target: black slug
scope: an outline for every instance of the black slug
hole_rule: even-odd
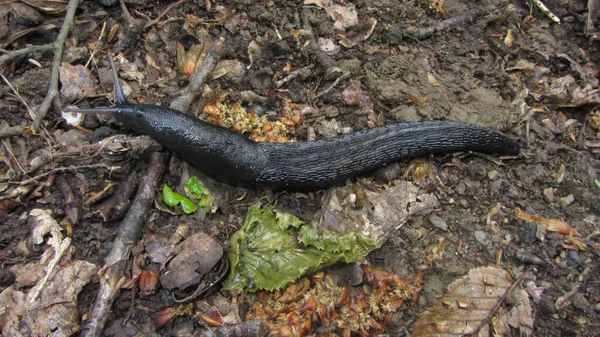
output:
[[[210,124],[169,108],[161,106],[129,103],[125,98],[118,80],[114,61],[109,57],[115,82],[116,106],[90,109],[65,109],[74,112],[110,114],[125,125],[139,132],[146,134],[177,153],[182,159],[206,173],[231,181],[247,184],[277,187],[317,187],[326,186],[377,168],[403,158],[470,150],[478,152],[516,155],[519,151],[519,146],[505,135],[474,124],[450,121],[434,121],[403,123],[361,131],[329,139],[298,143],[263,143],[255,142],[230,129]]]

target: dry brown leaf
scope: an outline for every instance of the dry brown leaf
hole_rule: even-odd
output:
[[[163,287],[170,289],[178,288],[183,289],[199,283],[202,277],[206,274],[216,265],[223,255],[223,250],[219,243],[207,234],[202,233],[198,233],[188,238],[177,246],[174,252],[175,256],[168,262],[163,270],[161,270],[160,281]]]
[[[468,334],[479,336],[488,336],[490,330],[499,331],[510,327],[509,331],[521,330],[515,335],[528,336],[532,334],[533,319],[527,293],[520,289],[506,298],[507,302],[511,304],[511,309],[507,311],[502,309],[490,320],[500,301],[511,287],[513,283],[513,279],[508,272],[502,269],[493,267],[480,267],[470,270],[468,274],[453,282],[441,298],[437,299],[433,305],[421,314],[412,331],[412,337],[425,336],[460,336]]]
[[[334,28],[339,31],[343,31],[347,28],[358,24],[358,17],[355,4],[341,5],[335,3],[331,0],[305,0],[304,3],[308,5],[314,5],[321,8],[325,9],[326,13],[334,20]]]
[[[25,3],[40,10],[41,11],[48,14],[58,14],[63,12],[67,9],[68,1],[64,0],[21,0]]]
[[[0,295],[0,329],[4,336],[20,336],[19,327],[21,318],[25,313],[25,293],[16,290],[12,287],[7,287]]]
[[[572,227],[566,222],[560,219],[554,218],[546,218],[536,214],[529,214],[524,212],[519,208],[516,209],[517,217],[523,220],[536,223],[545,230],[555,232],[566,235],[571,235],[581,237],[582,235],[576,230]]]
[[[59,68],[61,85],[60,94],[68,100],[75,100],[87,97],[96,94],[96,80],[88,69],[81,65],[76,65],[74,66],[63,62]]]
[[[63,266],[41,292],[40,301],[38,306],[37,317],[34,318],[33,330],[36,336],[47,336],[51,335],[62,336],[69,336],[79,330],[79,313],[77,305],[77,297],[83,287],[90,282],[93,277],[97,274],[97,268],[94,264],[81,260],[76,260],[66,266]],[[55,334],[58,330],[62,334]]]

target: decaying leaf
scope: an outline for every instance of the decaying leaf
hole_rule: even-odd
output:
[[[306,224],[296,217],[290,214],[278,212],[272,208],[261,209],[253,206],[249,210],[243,227],[231,236],[229,256],[231,271],[229,277],[224,286],[230,289],[255,291],[263,289],[268,290],[278,289],[305,274],[312,273],[319,269],[337,262],[352,262],[364,256],[379,246],[376,241],[357,232],[350,232],[338,233],[327,231],[317,233],[310,224]]]
[[[418,186],[406,181],[398,181],[396,185],[386,189],[373,191],[363,187],[346,186],[330,189],[323,198],[321,202],[322,208],[315,216],[313,220],[313,227],[320,231],[333,231],[342,233],[351,232],[359,232],[380,243],[384,243],[388,236],[405,223],[412,214],[426,214],[439,205],[437,198],[431,193],[420,194]]]
[[[331,0],[305,0],[304,3],[308,5],[312,4],[318,7],[324,8],[327,13],[334,21],[334,28],[337,30],[342,31],[349,27],[356,25],[358,22],[358,17],[356,9],[354,4],[340,5],[335,3]]]
[[[77,303],[77,297],[83,287],[90,282],[97,273],[97,266],[86,261],[76,260],[65,266],[61,267],[50,281],[41,292],[38,315],[34,318],[33,332],[38,336],[48,336],[52,335],[63,336],[69,336],[78,331],[80,318]],[[56,335],[56,331],[61,331],[61,334]]]
[[[508,272],[502,269],[493,267],[480,267],[471,270],[464,276],[450,284],[447,291],[429,308],[421,314],[412,331],[412,337],[425,336],[462,336],[466,335],[481,336],[491,336],[490,331],[494,331],[496,336],[511,336],[509,332],[522,336],[531,336],[533,331],[533,319],[531,307],[527,293],[521,289],[516,290],[506,296],[513,283],[513,279]],[[506,300],[507,308],[501,307],[495,312],[497,306],[502,299]]]
[[[566,222],[560,219],[554,218],[546,218],[536,214],[529,214],[522,211],[522,210],[518,208],[516,209],[517,217],[523,220],[535,223],[544,229],[548,231],[556,232],[562,234],[567,235],[571,235],[581,237],[582,235],[576,230],[572,227]]]
[[[87,97],[96,94],[96,80],[88,69],[81,65],[76,65],[74,66],[63,62],[59,68],[61,87],[60,93],[67,100],[75,100]]]
[[[0,331],[6,336],[20,336],[19,327],[21,318],[25,313],[25,295],[23,292],[15,290],[12,286],[5,289],[0,295]]]
[[[209,272],[217,263],[221,259],[223,252],[221,245],[208,235],[203,233],[198,233],[193,235],[178,245],[174,252],[174,257],[169,261],[161,272],[160,279],[161,285],[167,289],[175,289],[177,288],[182,290],[199,283],[203,276]]]

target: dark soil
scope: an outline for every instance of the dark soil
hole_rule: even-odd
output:
[[[121,36],[110,42],[104,37],[90,67],[103,84],[97,95],[75,103],[82,107],[111,105],[105,92],[112,92],[106,55],[117,49],[143,75],[123,77],[131,101],[168,105],[188,80],[177,70],[174,43],[168,43],[186,34],[181,25],[187,13],[203,19],[210,35],[222,34],[226,39],[222,59],[238,60],[249,69],[242,75],[228,75],[207,83],[215,92],[229,92],[232,102],[240,98],[245,89],[269,98],[258,109],[272,115],[279,114],[285,99],[309,108],[295,134],[301,142],[316,129],[316,138],[330,137],[343,132],[406,121],[455,120],[476,123],[507,134],[523,145],[519,157],[508,159],[475,155],[427,158],[436,173],[417,182],[423,191],[433,192],[441,204],[432,214],[413,217],[380,248],[365,257],[370,264],[412,279],[417,271],[424,272],[424,285],[419,302],[397,313],[386,331],[389,336],[407,336],[417,318],[451,283],[474,267],[498,264],[517,278],[533,266],[522,281],[546,288],[539,300],[532,302],[535,321],[534,336],[600,336],[600,217],[600,155],[597,125],[591,122],[599,102],[577,103],[572,90],[553,90],[560,79],[570,74],[578,87],[591,91],[597,89],[596,76],[585,77],[577,66],[597,71],[600,60],[597,38],[585,32],[587,5],[578,1],[546,0],[546,4],[563,22],[558,26],[528,1],[506,0],[475,1],[447,0],[443,5],[446,15],[431,8],[427,1],[354,1],[359,18],[375,18],[377,23],[371,37],[331,56],[336,65],[352,74],[325,95],[314,97],[334,83],[335,78],[327,77],[324,65],[291,32],[304,27],[303,20],[310,22],[315,37],[339,40],[331,19],[322,9],[292,1],[261,2],[243,1],[216,3],[210,11],[200,2],[187,2],[170,11],[162,20],[180,19],[160,28],[153,26],[126,40],[130,29],[117,6],[104,7],[92,1],[81,3],[76,25],[65,49],[65,59],[72,64],[84,64],[91,53],[87,51],[78,57],[76,47],[84,49],[97,42],[104,22],[108,29],[119,23]],[[297,191],[250,189],[215,182],[221,208],[216,214],[174,215],[153,208],[143,232],[169,238],[181,222],[189,223],[191,232],[208,232],[226,247],[230,234],[243,223],[248,206],[262,201],[310,221],[325,191]],[[27,172],[30,160],[50,145],[60,149],[95,141],[113,133],[135,133],[114,123],[88,118],[82,126],[94,132],[73,131],[54,109],[44,121],[45,132],[3,139],[2,182],[23,180],[56,167],[91,163],[98,160],[87,157],[51,164],[27,175],[14,171],[16,160]],[[85,202],[109,183],[121,183],[130,171],[143,171],[149,159],[145,155],[123,162],[123,170],[112,173],[104,169],[59,172],[68,180],[83,215],[73,230],[74,257],[102,266],[120,221],[103,222]],[[9,184],[2,192],[0,261],[6,269],[39,259],[38,255],[20,256],[19,246],[28,236],[27,213],[34,208],[51,209],[59,223],[67,217],[63,196],[50,179],[44,178],[30,189],[10,195],[17,187]],[[166,292],[132,301],[130,291],[122,291],[109,318],[105,334],[122,336],[154,332],[150,317],[165,307]],[[40,70],[23,57],[2,71],[31,107],[42,102],[52,59],[50,54],[32,54],[43,65]],[[399,34],[406,27],[428,27],[465,12],[479,9],[490,3],[498,9],[473,21],[420,40]],[[548,231],[541,236],[536,225],[516,217],[517,207],[527,213],[565,220],[581,234],[587,249],[578,248],[564,235]],[[6,85],[1,92],[0,118],[10,126],[32,122],[21,102]],[[374,118],[358,106],[345,103],[342,93],[349,86],[361,88],[374,105]],[[310,71],[276,89],[273,81],[288,63],[294,70],[314,64]],[[140,20],[134,9],[154,19],[169,5],[157,0],[127,7]],[[181,186],[182,164],[174,155],[163,180],[171,186]],[[58,31],[41,31],[24,37],[16,43],[45,43],[53,41]],[[92,283],[80,294],[79,311],[86,314],[94,299],[96,288]],[[218,6],[234,11],[239,19],[236,27],[210,21],[223,15]],[[427,248],[443,239],[446,251],[433,261],[426,259]],[[401,162],[395,178],[414,180],[413,174],[403,174],[411,164],[409,160]],[[132,305],[136,307],[127,329],[119,326]],[[560,127],[571,118],[574,124],[557,131],[548,127],[548,119]],[[249,42],[257,41],[262,48],[249,59]],[[429,219],[434,215],[444,220],[448,227],[442,230]],[[194,106],[195,112],[215,97],[208,95]],[[502,206],[489,225],[487,216],[498,203]],[[515,41],[510,47],[503,41],[509,29]],[[558,306],[556,301],[575,289],[565,304]],[[159,335],[170,335],[171,326],[154,331]],[[364,31],[365,27],[350,27],[349,36]],[[518,66],[523,60],[536,65],[527,69]],[[525,88],[529,90],[525,99],[518,97]],[[569,55],[573,64],[560,54]]]

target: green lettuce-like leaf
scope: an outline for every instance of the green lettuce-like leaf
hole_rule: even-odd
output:
[[[173,191],[168,185],[164,184],[162,192],[163,199],[166,204],[172,207],[180,204],[184,212],[189,214],[194,212],[197,210],[197,206],[193,202],[187,198]]]
[[[339,262],[352,262],[364,256],[379,246],[375,240],[367,237],[360,233],[345,233],[325,232],[319,235],[310,224],[303,223],[300,219],[290,214],[279,212],[272,208],[261,209],[256,207],[250,208],[243,227],[231,236],[229,255],[231,271],[224,287],[230,289],[241,290],[246,289],[250,291],[278,289],[305,274],[309,274],[329,265]]]
[[[215,200],[208,189],[204,185],[196,176],[192,176],[186,184],[185,189],[186,195],[198,201],[198,205],[203,208],[207,211],[211,210],[214,204]]]

